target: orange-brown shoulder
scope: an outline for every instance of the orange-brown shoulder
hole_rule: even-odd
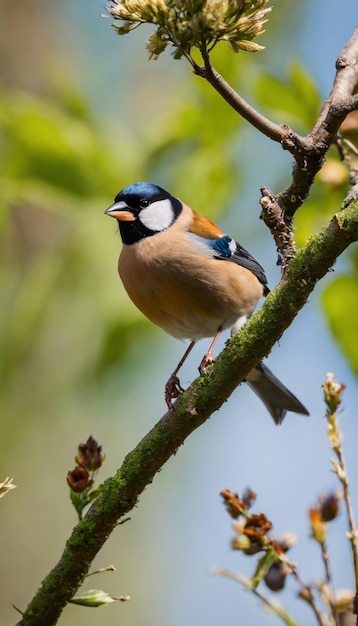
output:
[[[205,217],[193,210],[192,211],[192,220],[189,231],[193,233],[204,238],[211,239],[216,239],[222,237],[224,234],[216,225]]]

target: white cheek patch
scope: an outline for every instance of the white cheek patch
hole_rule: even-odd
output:
[[[150,230],[159,232],[166,229],[174,222],[174,214],[171,202],[169,199],[165,199],[154,202],[147,207],[141,210],[138,217],[144,226]]]

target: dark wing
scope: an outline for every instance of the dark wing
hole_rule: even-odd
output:
[[[270,291],[267,284],[267,279],[263,268],[249,252],[238,243],[227,235],[214,240],[210,240],[210,246],[213,250],[216,258],[225,260],[229,260],[238,264],[252,272],[264,286],[264,295],[267,295]]]

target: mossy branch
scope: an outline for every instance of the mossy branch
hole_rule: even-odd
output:
[[[84,579],[94,558],[121,518],[135,506],[141,493],[153,480],[155,475],[191,433],[206,421],[227,399],[248,373],[271,349],[307,301],[317,282],[331,269],[339,255],[352,243],[358,240],[358,195],[351,194],[349,204],[334,216],[327,227],[309,240],[292,261],[285,276],[277,287],[268,297],[264,305],[252,318],[242,331],[227,343],[226,347],[204,377],[197,378],[186,392],[177,399],[174,410],[168,411],[126,458],[116,474],[104,482],[100,489],[100,495],[82,521],[75,527],[59,562],[48,575],[26,610],[17,626],[51,626],[56,623],[63,609],[73,596]]]

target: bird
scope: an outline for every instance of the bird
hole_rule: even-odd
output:
[[[181,340],[190,340],[189,346],[165,385],[165,399],[169,410],[173,408],[173,400],[184,391],[178,377],[178,372],[197,341],[206,338],[213,338],[209,348],[199,366],[199,373],[204,375],[207,367],[213,360],[213,349],[220,334],[231,327],[231,334],[237,333],[251,316],[260,298],[268,294],[269,290],[264,269],[249,252],[212,222],[158,185],[147,182],[136,182],[123,188],[115,197],[114,202],[105,210],[105,214],[117,220],[122,243],[118,264],[118,272],[128,296],[139,310],[152,322],[170,335]],[[259,397],[266,407],[276,424],[281,424],[287,411],[308,415],[307,409],[261,361],[249,373],[245,381]]]

